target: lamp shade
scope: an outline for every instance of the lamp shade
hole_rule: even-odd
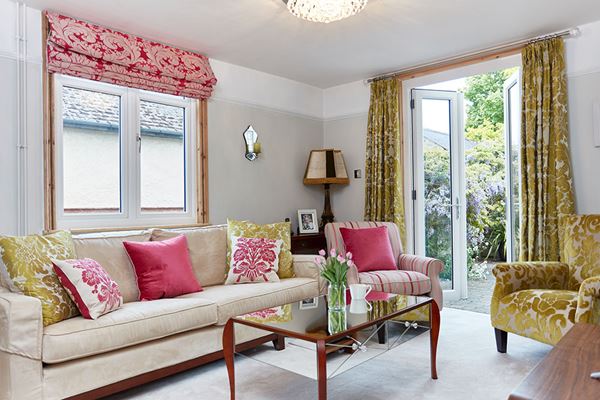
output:
[[[304,184],[348,184],[349,180],[342,153],[340,150],[330,149],[321,149],[317,150],[312,150],[309,157],[304,178]]]

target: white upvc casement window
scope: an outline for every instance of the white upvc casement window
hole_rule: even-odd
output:
[[[196,140],[195,127],[196,113],[195,100],[191,99],[54,74],[54,85],[55,185],[57,229],[193,224],[196,220],[196,183],[195,174]]]

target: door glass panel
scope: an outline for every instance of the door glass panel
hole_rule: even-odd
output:
[[[141,204],[142,212],[186,212],[186,201],[185,139],[185,108],[146,101],[140,101],[141,157]]]
[[[510,164],[509,168],[510,174],[510,218],[509,222],[512,226],[512,256],[512,261],[517,261],[519,257],[519,236],[520,228],[519,224],[520,218],[520,126],[520,114],[521,102],[518,84],[514,83],[508,90],[508,116],[510,133],[510,151],[509,160]]]
[[[121,149],[120,144],[121,128],[121,96],[64,86],[62,90],[63,148],[63,201],[65,214],[106,213],[117,213],[121,211]]]
[[[443,289],[453,289],[453,248],[452,207],[451,125],[451,104],[449,100],[443,99],[422,99],[422,126],[424,181],[425,249],[426,256],[439,259],[445,264],[441,276]]]

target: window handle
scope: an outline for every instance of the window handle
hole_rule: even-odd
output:
[[[141,152],[142,139],[141,134],[138,134],[136,138],[136,140],[138,144],[138,153],[142,153]]]

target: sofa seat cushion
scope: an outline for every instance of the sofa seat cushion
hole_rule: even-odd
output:
[[[200,298],[177,298],[125,303],[122,308],[105,315],[95,320],[90,320],[79,317],[72,318],[49,326],[44,329],[42,360],[46,363],[57,363],[107,352],[215,324],[217,320],[217,305],[208,300]]]
[[[419,272],[402,270],[384,270],[380,271],[375,271],[359,273],[359,282],[363,284],[367,284],[373,287],[373,290],[390,293],[406,295],[419,295],[431,292],[431,281],[429,277]]]
[[[497,312],[492,315],[492,323],[495,328],[525,336],[554,346],[571,328],[574,324],[578,298],[578,292],[565,290],[528,289],[514,292],[507,295],[500,299]]]
[[[318,281],[308,278],[290,278],[283,279],[279,282],[259,283],[236,285],[223,285],[207,287],[201,292],[185,295],[178,298],[189,298],[206,299],[217,304],[218,319],[217,324],[222,325],[226,323],[229,318],[247,313],[290,303],[319,295]]]

